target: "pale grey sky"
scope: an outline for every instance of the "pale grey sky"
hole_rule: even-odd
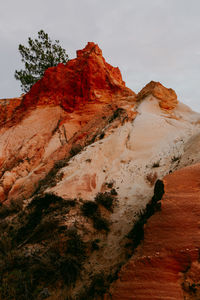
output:
[[[52,39],[59,39],[61,44],[67,51],[70,58],[74,58],[76,49],[82,49],[88,41],[93,41],[99,44],[105,58],[109,63],[120,68],[127,86],[137,92],[151,80],[159,81],[167,87],[173,88],[178,95],[179,100],[189,105],[195,110],[200,111],[200,0],[56,0],[0,0],[0,98],[7,98],[21,95],[20,82],[14,79],[14,71],[23,67],[18,49],[19,43],[26,44],[28,37],[35,37],[40,29],[44,29]]]

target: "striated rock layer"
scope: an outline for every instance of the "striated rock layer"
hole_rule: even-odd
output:
[[[4,203],[0,212],[0,216],[8,216],[7,221],[10,229],[2,227],[1,233],[10,233],[11,242],[15,234],[13,246],[16,241],[18,252],[25,254],[30,253],[31,259],[40,261],[42,253],[46,254],[51,249],[52,237],[52,228],[58,231],[61,248],[55,246],[61,260],[53,259],[50,264],[58,276],[61,269],[65,278],[69,272],[62,265],[63,260],[69,264],[70,253],[65,252],[68,247],[68,236],[75,232],[81,241],[73,241],[79,249],[84,244],[81,263],[78,250],[77,252],[78,260],[72,268],[77,276],[73,277],[73,284],[66,288],[64,300],[67,296],[77,299],[81,294],[88,295],[88,287],[95,297],[100,292],[94,288],[97,277],[103,274],[104,280],[107,285],[119,269],[127,260],[127,255],[131,250],[126,247],[129,242],[127,236],[138,216],[152,197],[155,181],[182,166],[200,161],[199,151],[193,151],[200,142],[200,115],[192,111],[182,103],[178,103],[175,92],[164,87],[159,82],[151,82],[137,95],[125,86],[119,70],[106,63],[98,46],[93,43],[89,43],[84,49],[77,52],[77,58],[63,65],[48,69],[42,79],[36,83],[26,95],[18,99],[8,101],[2,100],[1,105],[8,105],[1,111],[2,123],[0,130],[0,202]],[[56,284],[51,287],[53,293],[61,292],[59,275]],[[96,209],[96,212],[85,212],[85,204]],[[41,236],[37,236],[38,232],[44,234],[45,244]],[[18,233],[12,231],[14,222]],[[32,211],[35,204],[38,211]],[[11,205],[11,210],[7,209],[7,205]],[[7,275],[3,272],[1,278]],[[57,299],[63,299],[57,294]],[[53,262],[60,263],[59,267]],[[88,299],[84,295],[81,299]]]
[[[199,184],[200,178],[200,163],[196,165],[184,168],[169,175],[164,178],[165,192],[162,202],[162,206],[161,211],[152,216],[145,227],[144,234],[144,240],[137,249],[134,255],[126,265],[121,270],[117,282],[112,286],[110,296],[106,295],[105,299],[121,300],[132,299],[138,300],[139,299],[149,300],[160,299],[200,299],[200,262],[199,258],[200,252],[200,232],[199,228],[200,208],[200,188]]]

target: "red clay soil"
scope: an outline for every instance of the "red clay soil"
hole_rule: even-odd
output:
[[[200,299],[200,163],[177,171],[172,174],[168,175],[164,178],[165,192],[162,201],[162,207],[160,212],[156,212],[148,221],[145,227],[144,234],[144,240],[137,249],[135,253],[126,265],[122,269],[119,274],[119,279],[111,286],[110,295],[106,295],[104,299],[123,300],[150,300],[163,299],[168,300],[177,299]]]

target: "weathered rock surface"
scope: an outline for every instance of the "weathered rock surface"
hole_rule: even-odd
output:
[[[162,85],[158,82],[151,81],[151,82],[146,85],[138,94],[137,97],[137,101],[139,101],[143,99],[149,95],[153,95],[155,98],[159,99],[159,103],[160,107],[164,109],[171,110],[175,108],[178,103],[177,96],[174,90],[170,88],[170,89],[167,88]]]
[[[159,83],[151,82],[137,95],[125,86],[119,70],[106,63],[98,46],[90,42],[83,50],[77,52],[77,58],[70,61],[65,65],[61,64],[46,71],[44,77],[33,86],[29,93],[18,99],[0,101],[2,124],[0,128],[0,201],[6,204],[23,202],[21,215],[15,217],[15,225],[23,234],[17,237],[17,247],[22,253],[31,252],[41,260],[38,248],[43,253],[51,247],[50,234],[46,244],[33,242],[33,238],[44,219],[56,219],[64,230],[66,235],[64,239],[66,248],[69,231],[75,229],[87,249],[82,266],[78,265],[80,276],[65,294],[74,298],[90,285],[97,274],[104,274],[105,278],[112,278],[121,265],[127,261],[127,236],[138,216],[152,197],[154,185],[157,179],[183,166],[200,161],[199,151],[193,151],[200,141],[200,114],[194,112],[178,101],[174,91],[164,87]],[[83,214],[82,206],[88,201],[94,202],[97,193],[113,193],[113,203],[109,209],[98,203],[98,213],[91,218]],[[55,211],[49,207],[49,216],[39,203],[39,215],[34,222],[28,221],[33,212],[27,207],[29,203],[40,201],[55,201]],[[74,205],[70,208],[64,206],[58,211],[56,206],[60,200],[63,206],[70,199]],[[19,229],[22,214],[25,225]],[[62,262],[64,251],[58,253]],[[15,206],[11,214],[16,212]],[[94,246],[98,239],[98,246]],[[9,214],[5,211],[0,214]],[[61,231],[60,241],[63,236]],[[53,194],[52,199],[49,193]]]
[[[93,43],[89,43],[83,50],[77,51],[77,58],[68,62],[66,65],[60,64],[56,67],[51,68],[46,71],[44,77],[35,84],[31,89],[29,93],[22,98],[1,101],[1,118],[2,126],[0,130],[0,170],[1,174],[0,185],[0,202],[11,199],[23,199],[29,197],[38,187],[39,181],[43,179],[53,167],[56,161],[69,157],[72,145],[77,144],[79,148],[82,148],[92,140],[99,133],[119,106],[127,106],[127,102],[130,108],[134,105],[135,95],[131,90],[125,87],[125,83],[122,80],[120,71],[106,63],[98,46]],[[131,111],[126,113],[128,118],[133,119],[136,114]]]
[[[138,248],[133,256],[127,264],[121,270],[117,282],[112,285],[110,298],[108,295],[104,299],[118,299],[122,300],[131,299],[153,299],[200,299],[200,263],[199,259],[200,249],[200,232],[199,228],[200,206],[200,188],[199,184],[200,176],[200,163],[177,171],[172,174],[168,175],[164,178],[165,192],[162,202],[162,209],[149,219],[144,230],[144,240]]]
[[[58,66],[50,68],[45,72],[44,77],[35,84],[30,91],[24,98],[24,105],[29,107],[35,104],[40,105],[48,104],[59,105],[69,112],[71,112],[80,107],[81,104],[85,104],[92,101],[96,102],[101,101],[108,103],[117,96],[120,97],[135,96],[134,92],[127,88],[122,80],[121,74],[119,69],[112,66],[105,62],[105,59],[103,58],[101,49],[95,43],[88,43],[86,47],[82,50],[77,51],[77,58],[69,61],[66,65],[60,63]]]
[[[12,117],[15,115],[17,108],[21,105],[22,101],[22,97],[19,98],[3,99],[0,100],[0,126],[3,126],[6,122],[11,121]]]

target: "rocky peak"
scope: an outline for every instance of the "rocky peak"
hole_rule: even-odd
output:
[[[137,95],[137,101],[143,100],[145,98],[150,95],[151,95],[158,99],[160,107],[163,109],[171,110],[175,108],[178,103],[177,96],[174,90],[173,89],[164,87],[160,82],[151,81],[151,82],[146,85]]]
[[[88,43],[85,48],[81,50],[77,50],[76,52],[77,54],[77,58],[81,57],[82,56],[87,56],[91,54],[102,56],[102,51],[97,44],[96,44],[92,42],[88,42]]]
[[[135,96],[134,92],[126,87],[121,75],[119,68],[113,67],[106,62],[102,55],[101,49],[94,43],[90,42],[83,50],[77,50],[77,58],[71,60],[65,64],[60,64],[55,67],[47,69],[42,79],[37,82],[31,89],[24,99],[24,105],[27,107],[34,105],[42,105],[46,104],[55,105],[59,105],[67,111],[71,112],[79,108],[81,104],[93,101],[109,102],[117,97],[128,96]]]

